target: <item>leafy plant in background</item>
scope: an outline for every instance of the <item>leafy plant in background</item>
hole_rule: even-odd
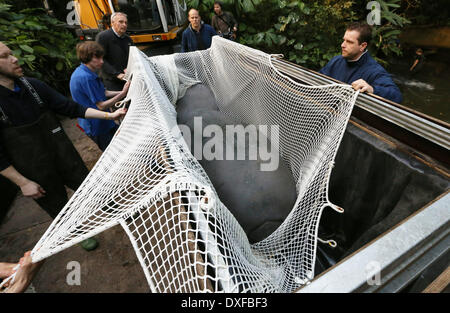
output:
[[[369,1],[331,0],[224,0],[224,7],[235,15],[239,23],[239,42],[246,45],[271,53],[282,54],[290,61],[316,70],[321,68],[335,55],[340,53],[340,46],[346,25],[350,22],[360,20],[365,21],[369,10],[365,7]],[[379,1],[381,8],[381,19],[382,25],[374,27],[374,39],[370,50],[376,58],[384,63],[391,55],[398,55],[402,52],[398,47],[398,37],[400,30],[408,21],[394,11],[398,6],[399,0]],[[212,14],[213,0],[187,0],[189,6],[199,9],[201,15],[208,23]]]
[[[305,1],[272,0],[272,5],[277,6],[277,13],[272,17],[276,19],[271,27],[263,30],[244,38],[247,43],[255,45],[262,48],[261,44],[265,45],[270,53],[283,53],[288,60],[310,68],[317,69],[325,65],[332,57],[338,53],[346,22],[353,19],[351,9],[352,1],[344,0],[331,1],[327,0]]]
[[[431,1],[425,0],[401,0],[401,6],[400,10],[405,14],[405,17],[412,21],[415,25],[438,26],[450,26],[450,19],[449,0],[435,0]]]
[[[225,9],[229,10],[236,16],[240,16],[247,13],[256,13],[256,7],[265,0],[224,0],[220,2],[224,3]],[[213,5],[216,0],[186,0],[187,4],[189,8],[195,8],[199,10],[200,14],[205,21],[209,23],[213,15]]]
[[[0,40],[9,46],[13,53],[18,59],[25,72],[25,75],[35,77],[41,79],[64,94],[68,93],[68,82],[76,61],[75,46],[77,41],[73,35],[64,27],[64,24],[46,14],[45,10],[40,8],[30,9],[25,9],[18,12],[13,12],[11,7],[12,6],[0,1]]]
[[[400,6],[401,0],[388,0],[390,1],[377,0],[380,6],[381,12],[381,25],[374,26],[372,35],[373,37],[372,43],[369,49],[371,53],[377,61],[385,65],[388,65],[388,59],[393,56],[401,56],[402,54],[399,43],[399,35],[401,34],[401,30],[406,24],[410,24],[410,21],[403,16],[395,12]]]

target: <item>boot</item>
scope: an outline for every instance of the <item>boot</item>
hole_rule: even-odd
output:
[[[95,250],[98,246],[98,241],[93,237],[91,238],[86,239],[79,244],[84,250],[89,251]]]

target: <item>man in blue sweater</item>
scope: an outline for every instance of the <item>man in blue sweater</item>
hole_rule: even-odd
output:
[[[400,90],[393,81],[390,74],[379,64],[371,57],[367,50],[371,37],[371,29],[369,25],[364,23],[355,22],[350,24],[347,28],[341,46],[342,54],[332,58],[326,66],[322,68],[319,72],[338,80],[352,85],[354,89],[363,92],[373,93],[382,97],[401,104],[402,98]]]
[[[183,32],[182,37],[181,52],[187,52],[208,49],[211,45],[213,35],[217,35],[214,29],[209,25],[202,22],[198,11],[195,9],[191,9],[188,14],[188,19],[190,23],[187,29]]]

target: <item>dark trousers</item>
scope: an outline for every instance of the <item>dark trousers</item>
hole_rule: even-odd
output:
[[[84,167],[80,167],[78,172],[71,175],[61,177],[56,181],[52,181],[52,184],[44,186],[42,187],[46,190],[46,194],[44,197],[33,200],[42,208],[54,219],[59,213],[66,204],[68,200],[67,193],[65,187],[66,186],[75,191],[77,190],[84,180],[88,173],[87,169]]]
[[[0,133],[4,147],[5,147],[12,164],[16,169],[20,173],[27,178],[41,185],[46,192],[45,196],[39,199],[35,200],[52,218],[56,217],[68,200],[65,185],[75,191],[79,187],[89,173],[83,161],[70,140],[65,133],[61,125],[52,112],[46,110],[36,122],[22,126],[12,126],[3,128]]]
[[[97,145],[100,149],[100,150],[104,151],[107,147],[111,141],[115,134],[118,128],[117,124],[116,126],[110,129],[111,130],[105,133],[106,134],[102,134],[95,136],[89,136]]]

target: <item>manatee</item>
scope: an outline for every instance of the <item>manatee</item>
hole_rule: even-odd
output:
[[[226,138],[226,126],[237,124],[218,110],[213,94],[207,86],[199,84],[188,89],[184,97],[177,102],[177,122],[189,127],[191,131],[191,151],[194,155],[194,117],[202,117],[202,130],[209,125],[217,125],[222,129],[224,139],[221,143],[223,151],[223,160],[208,160],[203,156],[197,159],[210,179],[220,199],[235,217],[246,233],[251,243],[257,242],[265,238],[278,228],[293,208],[296,200],[296,191],[294,179],[289,169],[281,158],[275,171],[261,171],[261,163],[265,162],[260,158],[258,152],[256,160],[250,160],[249,155],[250,149],[258,149],[258,141],[246,139],[240,146],[235,137],[234,145],[230,145],[231,138]],[[237,160],[236,156],[231,160],[226,160],[226,149],[245,149],[245,160]],[[202,136],[202,148],[213,138]],[[245,148],[241,145],[245,144]]]
[[[215,101],[215,98],[212,92],[207,86],[200,84],[196,84],[186,90],[184,97],[178,100],[176,104],[177,116],[177,121],[179,124],[187,122],[192,116],[192,112],[197,110],[206,111],[219,111],[218,107]]]

